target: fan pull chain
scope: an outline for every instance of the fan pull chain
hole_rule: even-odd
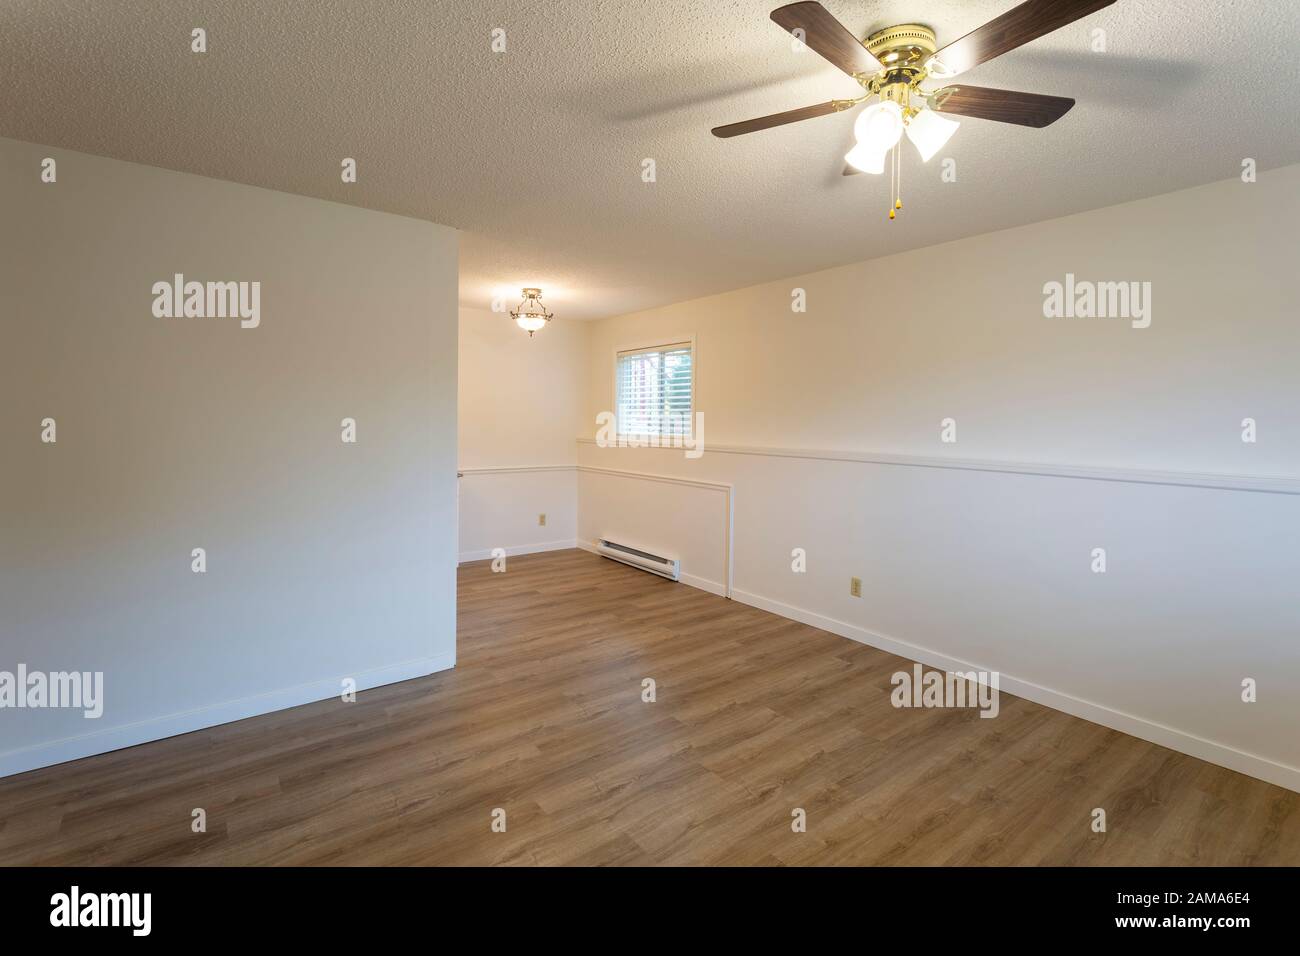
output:
[[[895,209],[901,210],[902,206],[901,197],[901,181],[902,173],[901,150],[901,138],[899,143],[895,148],[900,153],[899,157],[898,166],[897,184],[895,198]]]
[[[893,146],[890,151],[890,172],[891,176],[890,180],[891,198],[896,198],[895,183],[895,178],[897,174],[898,165],[897,146]],[[895,219],[895,208],[891,201],[888,217],[891,221]]]
[[[892,200],[889,211],[888,217],[892,222],[896,217],[896,210],[901,210],[902,206],[901,197],[901,179],[902,171],[901,152],[897,143],[890,151],[891,195]]]

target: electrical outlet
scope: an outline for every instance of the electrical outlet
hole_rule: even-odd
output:
[[[861,589],[862,583],[860,578],[852,576],[850,584],[850,592],[851,596],[859,598],[861,597]]]
[[[538,526],[546,526],[546,513],[541,513],[538,517]]]

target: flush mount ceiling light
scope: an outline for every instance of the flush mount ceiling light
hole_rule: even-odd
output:
[[[854,125],[856,144],[846,156],[845,174],[883,173],[887,156],[891,162],[890,220],[901,207],[901,161],[898,147],[903,131],[926,162],[948,143],[959,124],[938,114],[947,113],[1037,128],[1053,124],[1075,104],[1072,98],[953,84],[937,89],[922,88],[926,82],[942,82],[1110,5],[1116,0],[1028,0],[963,37],[939,49],[933,29],[919,24],[901,24],[874,32],[861,41],[816,1],[806,0],[774,9],[770,19],[862,85],[865,95],[851,99],[840,99],[712,129],[713,135],[726,138],[847,110],[877,98],[860,113]]]
[[[531,338],[535,332],[545,327],[546,323],[550,321],[554,314],[545,309],[540,300],[543,291],[537,288],[522,288],[523,300],[517,309],[511,310],[510,314],[520,328],[528,332]]]

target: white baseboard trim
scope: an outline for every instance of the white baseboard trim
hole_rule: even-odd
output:
[[[1000,689],[1039,704],[1300,793],[1300,769],[1284,764],[1089,701],[1000,672]],[[990,668],[951,657],[930,649],[876,633],[855,625],[751,593],[733,589],[732,598],[753,607],[830,632],[922,664],[948,671],[986,671]]]
[[[679,572],[680,583],[723,597],[727,597],[727,589],[724,584],[706,579],[697,576]]]
[[[705,591],[723,597],[727,597],[727,589],[724,584],[693,575],[679,572],[679,583]],[[577,541],[576,547],[594,554],[600,555],[595,542]]]
[[[340,696],[344,677],[352,677],[359,691],[424,676],[454,667],[455,652],[445,655],[418,659],[355,674],[344,675],[212,705],[0,753],[0,777],[7,776],[158,740],[202,729]]]
[[[572,471],[577,470],[577,464],[545,465],[526,465],[482,467],[462,467],[458,469],[458,477],[500,474]]]
[[[503,549],[507,557],[558,550],[571,549],[577,547],[577,542],[573,539],[564,539],[527,545],[508,546]],[[463,552],[458,555],[458,564],[492,558],[494,549],[484,549],[472,551]]]

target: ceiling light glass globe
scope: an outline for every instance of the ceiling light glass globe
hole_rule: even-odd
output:
[[[903,117],[901,108],[895,102],[887,100],[870,105],[858,115],[854,125],[854,133],[858,143],[872,153],[884,153],[898,143],[903,131]]]
[[[956,121],[942,117],[927,107],[917,113],[907,125],[907,133],[909,138],[917,148],[923,161],[926,162],[947,143],[960,124]]]
[[[887,150],[876,150],[862,144],[858,144],[853,147],[845,157],[845,161],[851,166],[862,172],[879,174],[883,172]]]

